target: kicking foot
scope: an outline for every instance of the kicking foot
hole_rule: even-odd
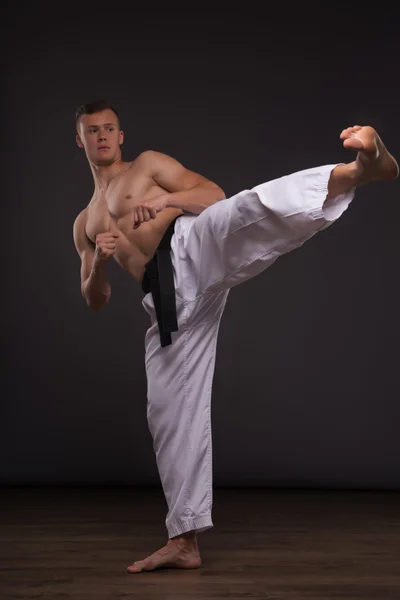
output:
[[[399,168],[398,164],[394,158],[387,150],[375,129],[369,126],[362,126],[357,125],[343,130],[340,137],[344,141],[343,146],[348,149],[358,150],[357,159],[354,164],[355,170],[355,176],[359,179],[360,183],[395,179],[399,174]]]
[[[194,537],[188,539],[180,535],[179,537],[169,540],[166,546],[159,550],[142,561],[138,561],[127,567],[128,573],[137,573],[145,571],[151,571],[162,568],[195,569],[201,567],[201,561],[196,538]]]

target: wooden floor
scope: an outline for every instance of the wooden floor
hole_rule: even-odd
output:
[[[145,600],[243,599],[296,600],[400,600],[400,492],[346,492],[251,490],[214,490],[214,530],[201,534],[198,540],[204,565],[197,571],[166,570],[135,575],[126,573],[126,566],[164,545],[166,538],[164,526],[165,506],[161,490],[137,490],[132,488],[4,488],[0,489],[0,600],[38,598],[42,599],[107,600],[134,598]]]

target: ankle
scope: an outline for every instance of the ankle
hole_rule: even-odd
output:
[[[329,199],[348,192],[352,189],[362,184],[362,174],[356,162],[345,164],[341,164],[335,167],[331,173],[328,185],[328,192],[327,199]]]
[[[194,540],[196,537],[196,532],[195,530],[191,530],[191,531],[186,532],[178,535],[170,539],[175,540],[181,539],[190,540]]]
[[[196,532],[194,531],[190,531],[176,536],[170,539],[169,541],[180,546],[190,546],[197,547],[197,543]]]

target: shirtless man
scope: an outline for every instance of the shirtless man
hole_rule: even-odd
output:
[[[151,320],[145,341],[145,360],[148,389],[148,425],[153,439],[158,469],[168,506],[166,524],[169,540],[164,548],[126,568],[130,574],[162,567],[199,568],[201,562],[196,535],[212,527],[212,476],[210,402],[219,324],[230,288],[257,275],[266,269],[281,255],[297,248],[314,235],[336,221],[352,201],[357,187],[376,181],[396,179],[399,172],[398,164],[385,147],[376,131],[367,125],[345,128],[340,134],[344,147],[356,153],[352,162],[318,167],[285,176],[243,191],[228,199],[217,184],[186,168],[173,158],[155,151],[144,151],[131,162],[124,162],[120,156],[124,136],[116,109],[102,102],[79,107],[76,118],[78,146],[84,150],[94,177],[94,193],[89,203],[76,218],[73,228],[74,241],[81,260],[81,289],[88,306],[98,311],[110,300],[111,291],[106,272],[107,261],[112,257],[141,285],[146,269],[170,225],[175,227],[169,248],[173,267],[178,329],[172,332],[172,341],[162,346],[153,295],[146,292],[142,303]]]

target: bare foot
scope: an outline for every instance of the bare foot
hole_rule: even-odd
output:
[[[394,179],[399,175],[399,168],[398,164],[394,158],[387,150],[375,129],[369,126],[362,126],[357,125],[343,130],[340,136],[344,141],[343,146],[348,149],[358,150],[358,152],[355,164],[356,175],[359,179],[361,183]]]
[[[163,568],[195,569],[201,567],[201,560],[198,548],[197,541],[195,537],[188,538],[180,535],[179,537],[169,540],[166,546],[159,550],[142,561],[138,561],[127,567],[128,573],[137,573],[145,571],[150,571]]]

